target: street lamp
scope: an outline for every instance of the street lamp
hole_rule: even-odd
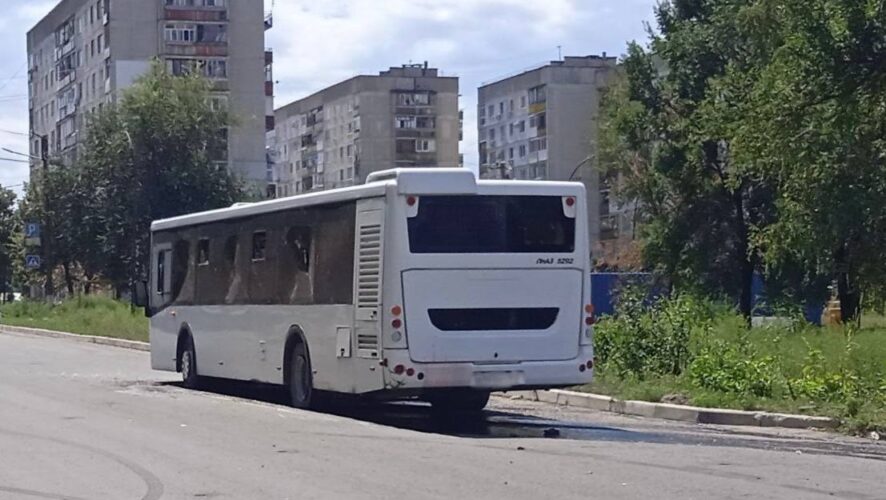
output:
[[[582,166],[588,163],[593,160],[593,156],[588,156],[579,163],[574,169],[568,179],[570,181],[572,181],[579,170]]]

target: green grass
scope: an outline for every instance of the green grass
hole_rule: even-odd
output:
[[[24,301],[0,306],[0,323],[15,326],[29,327],[88,335],[92,335],[142,341],[148,341],[148,321],[141,310],[133,311],[129,305],[105,297],[90,296],[71,299],[60,304],[54,305],[33,301]]]
[[[691,350],[697,354],[703,346],[718,339],[736,347],[744,340],[753,347],[755,359],[771,356],[778,373],[774,391],[769,397],[758,397],[746,394],[728,393],[702,388],[693,383],[687,371],[680,375],[647,375],[642,380],[632,375],[620,376],[607,372],[605,362],[600,363],[593,383],[580,387],[579,390],[610,395],[621,399],[660,402],[668,395],[695,406],[794,413],[837,417],[843,421],[845,432],[862,433],[871,430],[886,430],[886,321],[869,321],[859,330],[836,327],[765,327],[746,330],[741,319],[730,315],[717,317],[710,332],[703,338],[693,337]],[[818,400],[803,396],[797,381],[810,374],[810,350],[821,351],[824,369],[831,373],[850,373],[876,393],[879,386],[879,397],[850,399]]]

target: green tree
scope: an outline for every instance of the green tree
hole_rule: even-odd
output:
[[[16,196],[14,192],[6,188],[0,187],[0,300],[5,302],[7,293],[11,291],[11,285],[13,281],[14,261],[17,257],[15,238],[19,231],[20,226],[17,219],[15,202]]]
[[[601,128],[601,169],[619,174],[627,195],[639,200],[643,211],[644,256],[650,266],[668,276],[675,285],[733,298],[744,316],[751,316],[751,288],[754,273],[761,268],[760,255],[750,243],[754,228],[766,225],[772,216],[773,192],[748,164],[738,161],[732,153],[732,143],[744,100],[765,61],[751,36],[742,29],[742,19],[750,17],[753,1],[684,1],[662,2],[656,9],[658,33],[652,33],[648,50],[632,42],[623,61],[624,81],[616,85],[604,100]]]
[[[760,173],[778,187],[778,220],[758,233],[756,244],[763,250],[767,263],[777,267],[788,261],[801,262],[809,273],[836,277],[844,321],[857,317],[863,291],[880,291],[886,279],[886,145],[886,39],[886,3],[881,0],[783,0],[772,12],[777,18],[778,34],[772,59],[756,81],[738,135],[736,154],[757,165]]]
[[[74,238],[78,259],[88,273],[99,272],[121,291],[136,279],[145,276],[148,254],[150,224],[154,220],[200,211],[228,206],[243,196],[242,183],[219,161],[227,158],[226,134],[234,119],[226,110],[217,108],[211,104],[211,83],[198,76],[177,77],[168,73],[162,65],[155,63],[149,72],[123,93],[118,105],[107,108],[90,121],[82,157],[74,171],[76,177],[70,180],[71,190],[80,203],[71,205],[81,233]]]

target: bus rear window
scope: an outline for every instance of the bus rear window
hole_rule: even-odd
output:
[[[567,217],[564,213],[562,198],[558,196],[427,196],[420,199],[418,214],[408,220],[410,252],[417,254],[488,253],[572,253],[575,249],[575,219]]]

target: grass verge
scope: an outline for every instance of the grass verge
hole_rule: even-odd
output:
[[[148,321],[141,310],[133,311],[129,305],[105,297],[85,296],[68,300],[56,305],[33,301],[17,302],[0,306],[0,323],[13,326],[29,327],[88,335],[100,336],[140,341],[148,341]]]
[[[863,328],[815,327],[797,323],[747,329],[741,318],[722,310],[705,313],[696,305],[685,306],[680,298],[641,312],[639,308],[617,317],[603,319],[597,327],[598,363],[595,382],[578,388],[583,391],[609,395],[620,399],[678,403],[706,407],[769,411],[835,417],[843,422],[843,431],[855,434],[886,430],[886,326],[881,322],[872,322]],[[684,363],[668,364],[679,351]]]

